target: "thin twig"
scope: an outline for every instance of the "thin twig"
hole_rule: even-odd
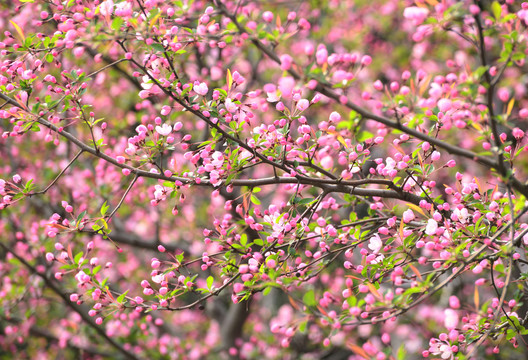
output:
[[[46,188],[40,191],[27,194],[27,196],[30,196],[43,194],[47,192],[60,178],[66,171],[78,158],[84,151],[82,148],[75,156],[67,165],[56,177]]]
[[[130,184],[129,185],[122,197],[117,205],[111,213],[107,218],[107,221],[110,221],[111,219],[121,206],[125,199],[128,194],[131,190],[136,181],[138,180],[139,176],[137,173],[134,178]]]

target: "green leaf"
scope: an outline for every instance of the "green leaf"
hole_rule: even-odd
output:
[[[129,291],[128,289],[127,291],[126,291],[118,297],[117,297],[116,301],[121,304],[122,304],[124,299],[125,299],[125,297]]]
[[[311,307],[315,307],[317,303],[316,304],[315,294],[313,290],[309,290],[309,291],[305,293],[303,297],[303,301],[305,305]]]
[[[260,205],[261,203],[261,202],[258,198],[253,195],[251,195],[250,199],[252,203],[256,205]]]
[[[101,270],[101,266],[99,265],[95,267],[94,267],[92,271],[92,274],[95,275]]]
[[[121,27],[124,21],[125,20],[121,17],[115,17],[113,21],[112,22],[111,28],[116,31],[120,30]]]
[[[109,206],[108,206],[106,201],[105,201],[102,206],[100,212],[103,217],[104,217],[106,213],[109,208]]]
[[[33,179],[30,179],[25,185],[23,192],[26,193],[30,192],[35,186],[33,184]]]
[[[165,50],[165,49],[162,44],[156,43],[152,44],[151,47],[155,50],[160,52],[164,52]]]
[[[211,290],[214,282],[214,278],[211,276],[209,276],[206,281],[207,285],[207,287],[210,291]]]
[[[76,226],[78,226],[79,225],[81,221],[84,217],[86,215],[87,211],[84,211],[78,215],[76,222]]]
[[[494,1],[491,5],[491,10],[495,19],[499,19],[501,17],[502,9],[500,4],[498,1]]]
[[[403,360],[407,359],[407,354],[404,343],[399,348],[397,354],[397,359],[399,360]]]
[[[77,263],[75,264],[79,263],[80,258],[83,256],[83,252],[80,252],[76,254],[74,258],[74,263]]]
[[[356,136],[357,141],[359,142],[363,142],[367,139],[375,137],[374,136],[373,134],[367,131],[360,131]]]
[[[244,233],[241,235],[240,244],[245,247],[246,247],[248,238],[247,236],[248,235]]]
[[[313,200],[314,202],[315,198],[305,198],[303,199],[298,200],[300,201],[296,201],[297,204],[302,205],[307,205],[313,203]]]

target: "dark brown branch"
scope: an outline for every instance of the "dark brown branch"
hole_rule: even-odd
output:
[[[394,184],[388,180],[379,179],[375,180],[368,179],[353,181],[341,181],[330,179],[326,179],[312,178],[300,175],[294,177],[286,177],[243,180],[244,179],[234,180],[230,183],[234,186],[256,186],[276,184],[297,183],[315,186],[323,189],[327,189],[331,192],[338,192],[361,196],[376,196],[384,198],[393,198],[412,202],[418,205],[421,198],[413,194],[391,190],[356,188],[357,185],[373,183],[383,184],[395,188]],[[206,179],[202,180],[200,184],[196,184],[193,179],[172,176],[168,177],[162,174],[153,173],[135,168],[125,164],[118,163],[117,160],[90,146],[80,140],[70,133],[64,130],[60,131],[57,127],[41,117],[36,116],[37,121],[44,126],[54,131],[79,147],[82,151],[87,152],[112,164],[123,169],[128,169],[137,176],[175,182],[179,181],[185,184],[192,184],[211,187],[213,185]],[[11,104],[25,111],[15,100],[0,92],[0,97]],[[265,159],[265,162],[282,169],[288,171],[288,169],[284,169],[279,165],[268,160],[263,155],[253,152],[259,157]],[[239,145],[245,148],[249,146],[238,139],[234,139]],[[205,118],[206,122],[210,123],[209,119]],[[201,117],[204,115],[197,113]],[[233,136],[226,134],[231,138]]]

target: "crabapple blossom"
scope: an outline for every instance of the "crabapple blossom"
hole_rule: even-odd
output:
[[[29,0],[0,5],[0,143],[0,277],[1,311],[0,352],[10,358],[68,358],[78,356],[134,359],[163,358],[373,358],[493,358],[498,351],[506,357],[523,358],[528,340],[525,269],[528,241],[526,140],[528,99],[525,83],[528,4],[514,1],[352,1],[304,2],[299,6],[273,1],[114,1],[57,1]]]

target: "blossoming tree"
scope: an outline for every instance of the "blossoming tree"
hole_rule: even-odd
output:
[[[526,266],[528,192],[525,132],[528,128],[527,55],[528,4],[514,1],[397,0],[261,1],[239,0],[6,0],[1,5],[0,72],[0,176],[0,353],[2,358],[245,359],[306,359],[521,358],[528,344]]]

